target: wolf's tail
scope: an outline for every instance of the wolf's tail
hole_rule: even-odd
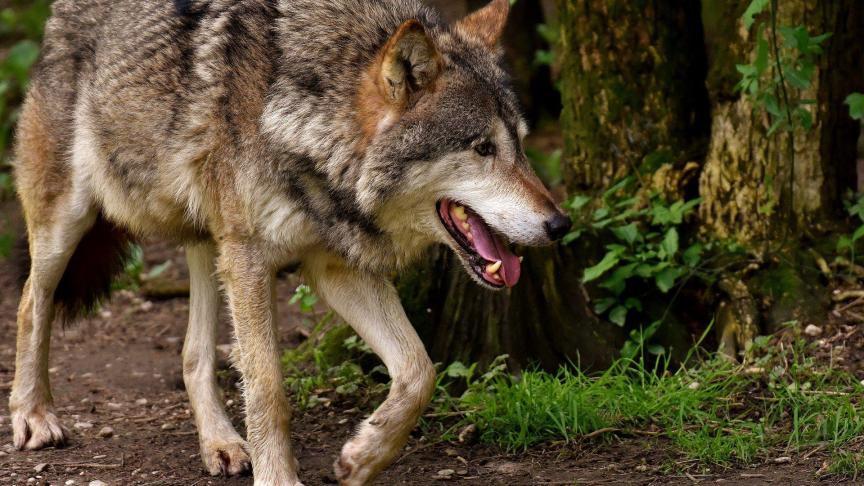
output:
[[[54,293],[55,315],[64,324],[93,310],[98,303],[109,296],[114,278],[123,270],[130,255],[133,241],[130,234],[108,221],[100,214],[94,225],[82,239],[75,250]],[[20,278],[19,283],[23,286],[29,275],[31,264],[26,233],[18,244],[17,257]]]

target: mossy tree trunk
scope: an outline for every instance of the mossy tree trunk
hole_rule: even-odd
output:
[[[761,247],[766,242],[780,238],[796,240],[801,233],[811,236],[820,232],[825,222],[839,213],[843,190],[856,187],[856,143],[859,126],[849,116],[842,102],[849,93],[864,88],[864,57],[860,48],[861,34],[864,30],[864,7],[859,0],[816,1],[808,0],[785,0],[779,3],[778,24],[790,26],[804,25],[812,36],[828,32],[834,35],[825,43],[825,53],[818,58],[817,70],[811,88],[801,93],[801,98],[817,100],[810,108],[814,121],[812,130],[797,129],[793,134],[794,155],[789,153],[788,134],[767,135],[772,122],[763,109],[755,109],[752,102],[734,90],[740,78],[735,66],[751,59],[755,32],[744,28],[740,19],[750,0],[703,0],[703,15],[710,68],[707,83],[711,98],[713,118],[711,143],[700,183],[700,193],[704,200],[700,214],[705,234],[720,239],[731,239]]]
[[[568,192],[599,188],[638,165],[644,156],[663,148],[679,156],[682,165],[707,144],[708,102],[704,87],[704,57],[698,6],[687,0],[593,2],[589,0],[559,0],[558,5],[562,35],[564,123],[567,144],[564,164]],[[400,280],[399,285],[408,312],[436,361],[488,362],[501,354],[509,354],[514,365],[536,363],[551,369],[569,360],[588,368],[604,366],[616,358],[625,338],[625,331],[594,316],[581,280],[582,269],[601,253],[599,245],[582,242],[566,247],[521,250],[525,257],[522,280],[514,290],[491,294],[474,284],[451,254],[440,250],[424,265]],[[685,338],[678,329],[665,334],[668,339]]]
[[[566,146],[565,177],[571,189],[595,190],[634,170],[647,154],[663,150],[670,151],[678,165],[701,159],[709,129],[708,99],[704,86],[705,61],[699,3],[686,0],[647,1],[643,0],[560,0],[563,64],[564,108],[562,122]]]

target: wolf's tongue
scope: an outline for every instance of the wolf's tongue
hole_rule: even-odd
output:
[[[468,223],[470,224],[476,250],[482,257],[492,263],[501,261],[502,265],[498,273],[507,287],[512,287],[517,284],[521,274],[521,263],[518,257],[508,250],[506,245],[493,235],[485,222],[472,212],[468,212]]]

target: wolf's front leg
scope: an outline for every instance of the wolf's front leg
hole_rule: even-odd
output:
[[[290,409],[282,384],[279,349],[275,328],[274,293],[274,271],[264,262],[261,252],[249,243],[223,241],[220,247],[219,268],[226,287],[237,341],[235,360],[243,378],[243,389],[246,408],[247,440],[251,455],[255,486],[301,486],[297,474],[297,463],[294,457],[290,441]]]
[[[343,447],[341,455],[335,465],[336,473],[342,486],[358,486],[370,484],[377,474],[392,462],[406,442],[410,433],[434,392],[435,371],[422,343],[406,316],[394,287],[385,278],[372,276],[353,270],[333,261],[327,262],[321,260],[308,265],[307,270],[319,293],[333,309],[345,319],[381,358],[391,375],[392,383],[388,398],[372,415],[363,422],[357,434]]]

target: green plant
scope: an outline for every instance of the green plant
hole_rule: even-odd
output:
[[[864,94],[860,93],[852,93],[845,99],[845,104],[849,106],[850,116],[852,118],[859,121],[864,120]]]
[[[289,301],[289,305],[298,305],[299,309],[305,314],[314,313],[315,307],[319,299],[308,285],[302,284],[296,288],[295,292]]]
[[[746,464],[811,447],[839,452],[864,431],[863,410],[856,396],[864,389],[852,374],[818,362],[812,357],[812,345],[798,338],[781,344],[778,337],[759,337],[753,345],[755,361],[745,368],[720,357],[704,357],[692,364],[699,352],[696,348],[680,368],[672,370],[665,360],[657,360],[649,368],[642,359],[622,358],[604,373],[588,375],[573,367],[563,367],[557,372],[529,371],[513,377],[499,368],[487,378],[473,379],[477,368],[455,364],[445,370],[439,380],[446,381],[449,376],[465,380],[468,389],[457,398],[447,396],[447,387],[438,388],[434,417],[459,417],[458,427],[469,423],[477,425],[480,440],[517,452],[544,442],[579,442],[611,435],[665,436],[684,457],[705,464]],[[645,350],[636,350],[634,355],[641,355]]]
[[[856,248],[860,239],[864,237],[864,194],[855,196],[850,196],[846,198],[845,203],[846,209],[850,217],[856,220],[859,224],[857,228],[851,235],[842,235],[838,240],[836,249],[838,254],[849,253],[851,263],[856,261]]]
[[[618,181],[597,200],[583,195],[574,197],[566,205],[577,221],[576,229],[563,240],[567,244],[577,241],[587,231],[591,231],[602,241],[612,241],[605,246],[606,253],[597,264],[584,270],[583,283],[599,281],[599,285],[609,295],[594,301],[594,309],[597,314],[608,314],[609,320],[620,326],[624,326],[630,313],[643,311],[642,287],[633,287],[634,281],[648,283],[664,294],[669,293],[684,276],[697,270],[702,258],[703,246],[699,242],[683,245],[679,229],[700,203],[701,199],[681,200],[670,203],[659,192],[639,196],[640,182],[638,175],[630,175]]]

